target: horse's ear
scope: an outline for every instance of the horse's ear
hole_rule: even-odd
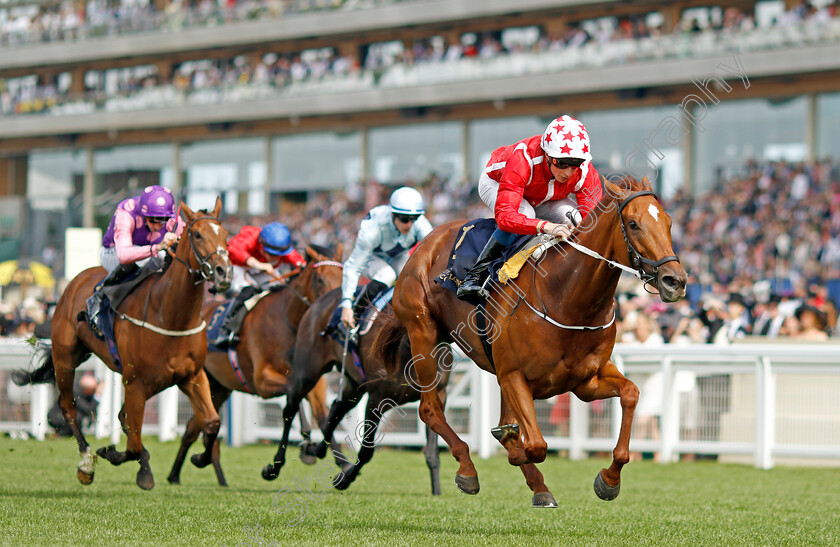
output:
[[[185,219],[186,220],[191,220],[195,215],[195,213],[188,207],[184,201],[181,201],[180,207],[182,212],[184,213]]]
[[[602,176],[605,191],[610,197],[614,199],[618,199],[622,196],[623,192],[621,188],[617,185],[608,180],[605,176]]]
[[[310,259],[318,260],[318,257],[321,255],[315,251],[310,245],[306,245],[305,248],[305,252],[306,256]]]
[[[651,186],[650,182],[646,176],[645,176],[641,179],[640,183],[645,189],[650,190],[652,189]]]
[[[342,262],[343,260],[343,255],[344,249],[343,242],[339,242],[336,247],[333,256],[333,260],[337,261],[338,262]]]
[[[213,217],[214,215],[217,219],[218,218],[222,208],[222,201],[220,196],[217,196],[213,212]]]

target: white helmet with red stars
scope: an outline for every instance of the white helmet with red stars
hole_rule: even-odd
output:
[[[587,131],[581,122],[567,115],[563,115],[550,123],[543,135],[541,141],[541,147],[548,156],[554,158],[574,158],[591,162],[590,143]]]

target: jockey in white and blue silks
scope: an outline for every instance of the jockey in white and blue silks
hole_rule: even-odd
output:
[[[382,290],[394,285],[399,274],[409,257],[409,250],[432,230],[431,224],[423,214],[425,212],[423,198],[417,190],[407,187],[402,187],[393,192],[388,205],[373,207],[362,221],[352,253],[344,265],[341,293],[341,320],[349,328],[355,327],[354,308],[354,296],[360,277],[363,273],[371,280],[357,300],[355,308],[358,310],[369,303]]]

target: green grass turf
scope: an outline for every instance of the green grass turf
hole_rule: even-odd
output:
[[[781,467],[766,472],[746,466],[705,462],[665,465],[635,461],[625,467],[621,494],[614,502],[599,501],[592,490],[593,479],[606,460],[569,461],[552,454],[540,467],[558,502],[559,509],[531,509],[531,495],[520,472],[508,465],[504,457],[476,461],[482,488],[476,497],[459,493],[453,483],[456,464],[447,451],[441,454],[443,496],[432,498],[422,452],[380,449],[355,483],[345,493],[329,489],[318,502],[301,492],[278,495],[276,507],[289,509],[284,513],[274,512],[272,501],[278,491],[298,488],[294,479],[322,495],[314,480],[317,468],[300,464],[296,448],[278,480],[266,483],[258,473],[274,452],[273,446],[222,447],[222,459],[230,487],[218,488],[211,468],[199,470],[186,463],[180,487],[165,482],[178,445],[146,438],[157,486],[151,491],[141,491],[134,483],[138,466],[134,461],[117,468],[99,460],[93,485],[83,487],[74,477],[78,458],[73,440],[22,441],[1,437],[2,470],[0,485],[0,543],[15,545],[271,545],[419,545],[840,545],[840,469]],[[287,523],[299,516],[303,520],[293,527]],[[249,530],[257,530],[262,544]]]

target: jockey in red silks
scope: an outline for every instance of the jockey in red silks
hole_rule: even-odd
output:
[[[571,234],[570,226],[574,226],[590,214],[602,197],[602,189],[599,175],[591,163],[589,135],[582,123],[566,114],[550,122],[544,133],[495,150],[479,180],[479,196],[493,211],[498,227],[465,277],[458,290],[458,296],[480,295],[487,297],[488,293],[483,287],[489,265],[502,255],[503,249],[521,235],[551,234],[564,240]]]
[[[245,307],[245,301],[271,282],[277,281],[276,269],[285,264],[294,268],[302,269],[305,265],[305,259],[294,249],[290,230],[285,224],[278,222],[271,222],[261,229],[254,226],[243,226],[238,233],[230,239],[227,244],[230,259],[234,266],[251,268],[250,276],[256,285],[253,289],[244,288],[237,296],[232,304],[213,344],[221,350],[237,340],[237,328],[248,311]]]

